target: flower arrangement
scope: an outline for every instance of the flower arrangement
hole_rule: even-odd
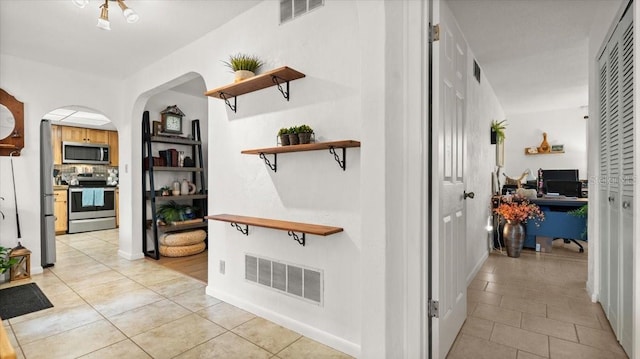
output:
[[[529,220],[533,220],[537,226],[544,218],[544,214],[536,204],[532,204],[524,197],[514,195],[516,196],[502,196],[498,207],[494,209],[494,212],[504,218],[507,222],[514,223],[525,223]]]

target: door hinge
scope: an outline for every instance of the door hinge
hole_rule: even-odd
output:
[[[440,29],[439,24],[435,24],[437,25],[430,25],[429,32],[429,42],[433,42],[441,40],[440,39]]]
[[[429,300],[428,307],[428,316],[431,318],[439,318],[439,301],[435,300]]]

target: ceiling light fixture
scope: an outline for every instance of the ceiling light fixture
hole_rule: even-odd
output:
[[[115,1],[121,9],[125,18],[128,23],[136,23],[139,19],[139,15],[132,9],[127,6],[124,2],[124,0],[104,0],[104,4],[100,5],[101,12],[96,26],[101,29],[106,30],[110,30],[110,24],[108,14],[109,1]],[[89,0],[71,0],[73,4],[80,8],[84,8],[88,4]]]

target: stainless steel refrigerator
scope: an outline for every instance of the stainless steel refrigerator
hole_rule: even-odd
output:
[[[42,266],[46,268],[54,265],[56,260],[55,218],[54,214],[53,167],[52,138],[51,125],[50,120],[42,120],[40,127],[40,182],[41,204],[41,251],[42,255],[41,260]]]

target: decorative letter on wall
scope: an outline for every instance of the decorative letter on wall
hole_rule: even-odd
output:
[[[24,147],[24,104],[2,89],[0,89],[0,156],[8,156],[13,152],[13,156],[20,156],[20,150]]]

